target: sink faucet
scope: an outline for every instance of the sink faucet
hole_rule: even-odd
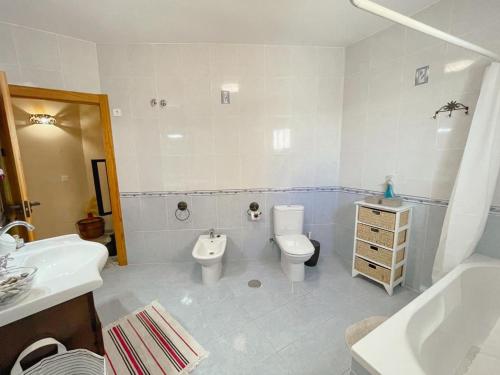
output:
[[[210,229],[209,231],[209,235],[210,239],[216,238],[215,237],[215,231],[214,229]]]
[[[22,226],[26,227],[29,231],[33,231],[35,228],[33,225],[27,222],[23,221],[13,221],[2,227],[0,227],[0,236],[4,235],[6,233],[12,228],[18,226]],[[17,246],[15,247],[19,248],[24,246],[24,241],[16,240],[17,242]]]

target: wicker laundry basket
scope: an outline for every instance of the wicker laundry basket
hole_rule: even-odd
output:
[[[14,366],[11,371],[11,375],[106,375],[105,358],[85,349],[78,349],[67,351],[65,346],[53,338],[46,338],[35,342],[25,349],[19,356]],[[57,353],[43,359],[39,362],[25,370],[22,369],[21,364],[24,358],[41,348],[50,345],[56,345],[57,349]]]

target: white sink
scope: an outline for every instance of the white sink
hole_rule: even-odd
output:
[[[100,273],[106,262],[108,256],[108,252],[105,246],[98,243],[83,240],[76,235],[67,235],[29,243],[19,250],[11,254],[13,260],[9,261],[9,267],[29,266],[38,268],[31,290],[24,298],[10,305],[0,306],[0,327],[10,323],[92,291],[100,287],[103,283]]]

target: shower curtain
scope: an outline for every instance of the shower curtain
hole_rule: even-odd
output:
[[[435,258],[432,275],[433,284],[440,279],[473,253],[483,233],[495,190],[500,167],[500,63],[494,63],[487,68],[483,79],[481,91],[460,166],[447,210],[443,226],[438,249]]]

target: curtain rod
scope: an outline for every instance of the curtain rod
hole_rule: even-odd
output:
[[[447,33],[416,20],[406,16],[368,0],[350,0],[354,6],[363,10],[415,30],[442,40],[455,45],[475,52],[481,55],[489,58],[497,62],[500,62],[500,55],[481,47]]]

